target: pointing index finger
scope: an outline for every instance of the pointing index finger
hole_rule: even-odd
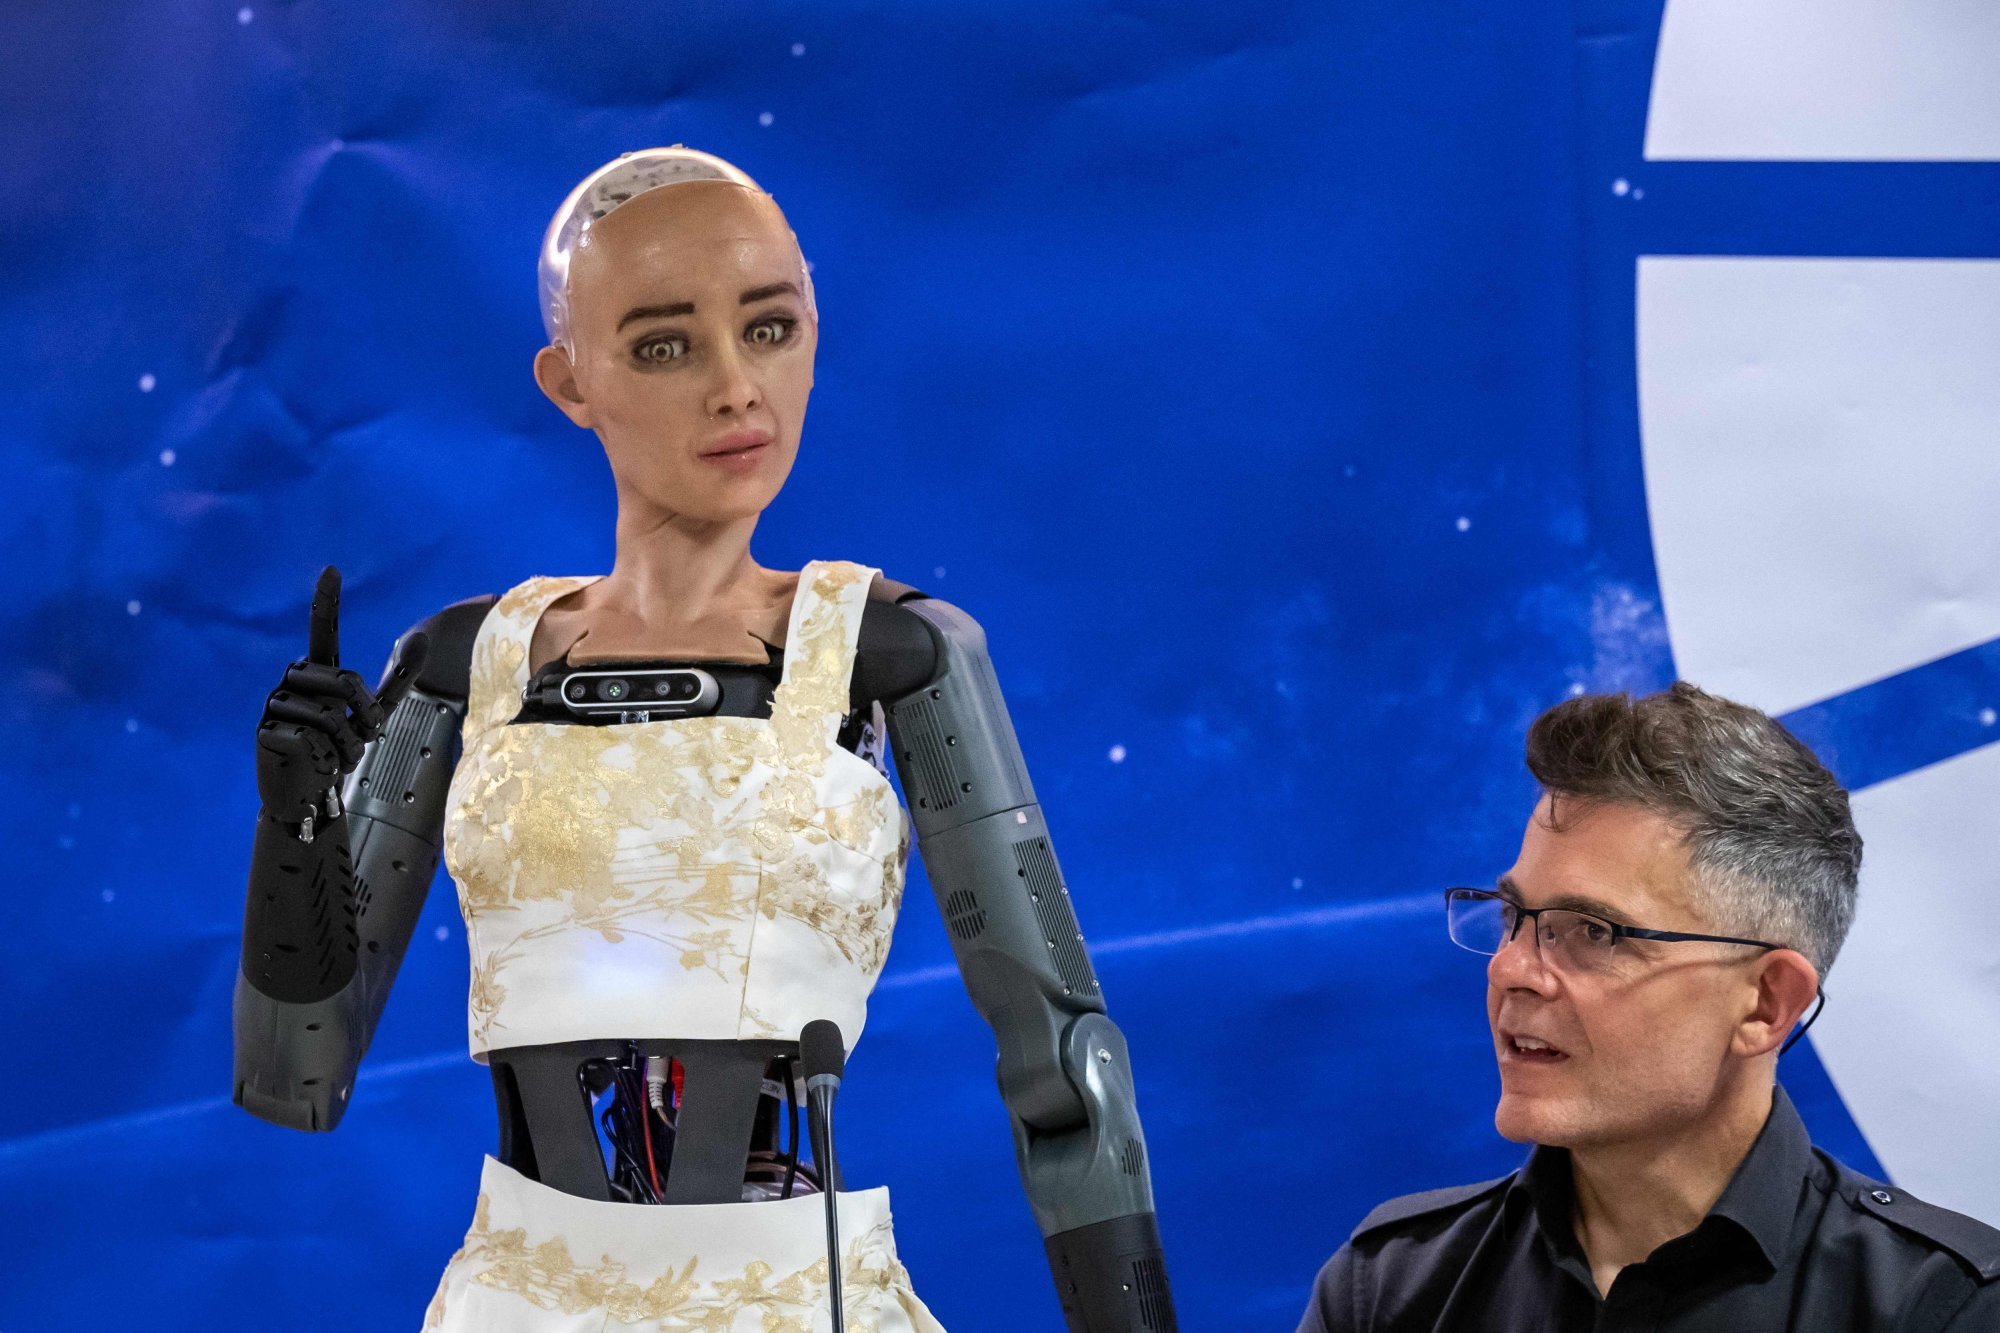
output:
[[[308,661],[337,668],[339,664],[338,629],[337,625],[342,578],[336,566],[328,565],[322,571],[317,582],[311,608]]]

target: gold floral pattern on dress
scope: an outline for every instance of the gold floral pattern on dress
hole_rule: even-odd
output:
[[[884,774],[834,744],[847,704],[861,612],[875,570],[843,562],[814,562],[802,572],[771,719],[707,717],[597,727],[512,723],[527,679],[527,646],[544,609],[589,580],[536,578],[509,592],[490,612],[475,645],[464,749],[448,801],[445,857],[458,886],[472,954],[469,1010],[475,1051],[530,1038],[543,997],[512,994],[507,977],[528,959],[581,969],[602,987],[650,976],[643,999],[652,1011],[694,1012],[686,1002],[709,978],[710,1013],[728,1012],[737,1030],[698,1035],[764,1035],[783,1030],[791,1015],[751,1017],[758,921],[806,926],[820,957],[802,957],[796,944],[767,942],[768,968],[811,968],[833,991],[866,993],[883,965],[899,906],[910,830]],[[557,976],[542,966],[536,976],[544,990]],[[609,1011],[599,1033],[619,1028]]]
[[[491,610],[475,642],[471,664],[469,706],[464,731],[468,749],[475,733],[506,725],[519,711],[532,632],[544,609],[557,599],[595,580],[588,578],[540,578],[531,579],[506,593]]]
[[[702,1274],[700,1256],[692,1256],[645,1282],[634,1278],[627,1265],[606,1255],[593,1262],[578,1262],[561,1235],[530,1243],[527,1228],[493,1228],[489,1195],[478,1195],[473,1225],[447,1273],[468,1270],[471,1283],[517,1296],[540,1309],[575,1314],[602,1310],[621,1325],[648,1325],[659,1333],[733,1333],[741,1316],[753,1315],[763,1333],[809,1333],[813,1314],[826,1307],[830,1282],[826,1258],[781,1275],[768,1261],[750,1260],[738,1275],[709,1279]],[[849,1240],[842,1258],[843,1309],[850,1327],[865,1328],[885,1295],[909,1289],[909,1275],[893,1254],[890,1225],[886,1221]],[[442,1327],[446,1313],[446,1285],[442,1283],[426,1315],[425,1328]]]

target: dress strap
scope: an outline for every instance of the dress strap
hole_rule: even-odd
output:
[[[532,636],[544,611],[554,601],[602,576],[537,577],[511,588],[489,611],[479,627],[473,649],[464,732],[468,745],[474,736],[510,722],[518,715],[529,676],[528,667]]]
[[[849,709],[850,682],[857,651],[861,622],[872,583],[881,571],[849,562],[814,561],[801,571],[788,625],[783,675],[773,703],[773,726],[780,744],[798,756],[823,752],[834,744],[841,721]]]

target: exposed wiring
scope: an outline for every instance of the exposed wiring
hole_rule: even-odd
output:
[[[783,1066],[783,1078],[789,1117],[789,1142],[787,1154],[787,1168],[781,1195],[785,1199],[791,1198],[799,1170],[799,1109],[796,1098],[796,1085],[792,1059],[787,1056],[782,1058]]]

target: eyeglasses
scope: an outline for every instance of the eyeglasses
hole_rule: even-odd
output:
[[[1453,942],[1471,951],[1494,955],[1516,934],[1523,919],[1535,919],[1535,940],[1548,964],[1566,972],[1581,973],[1607,970],[1619,940],[1628,938],[1675,942],[1689,941],[1744,945],[1769,950],[1788,946],[1742,938],[1644,929],[1616,923],[1588,913],[1562,908],[1528,909],[1491,890],[1456,887],[1447,890],[1448,929]]]
[[[1569,975],[1603,974],[1614,970],[1618,941],[1628,939],[1669,942],[1705,942],[1747,946],[1767,950],[1790,947],[1772,942],[1714,935],[1645,929],[1614,922],[1588,913],[1562,908],[1527,908],[1492,890],[1456,887],[1446,890],[1448,933],[1455,944],[1470,951],[1494,956],[1515,936],[1523,919],[1536,922],[1532,937],[1545,965]],[[1812,1014],[1782,1048],[1787,1051],[1818,1016],[1826,1001],[1822,988]]]

